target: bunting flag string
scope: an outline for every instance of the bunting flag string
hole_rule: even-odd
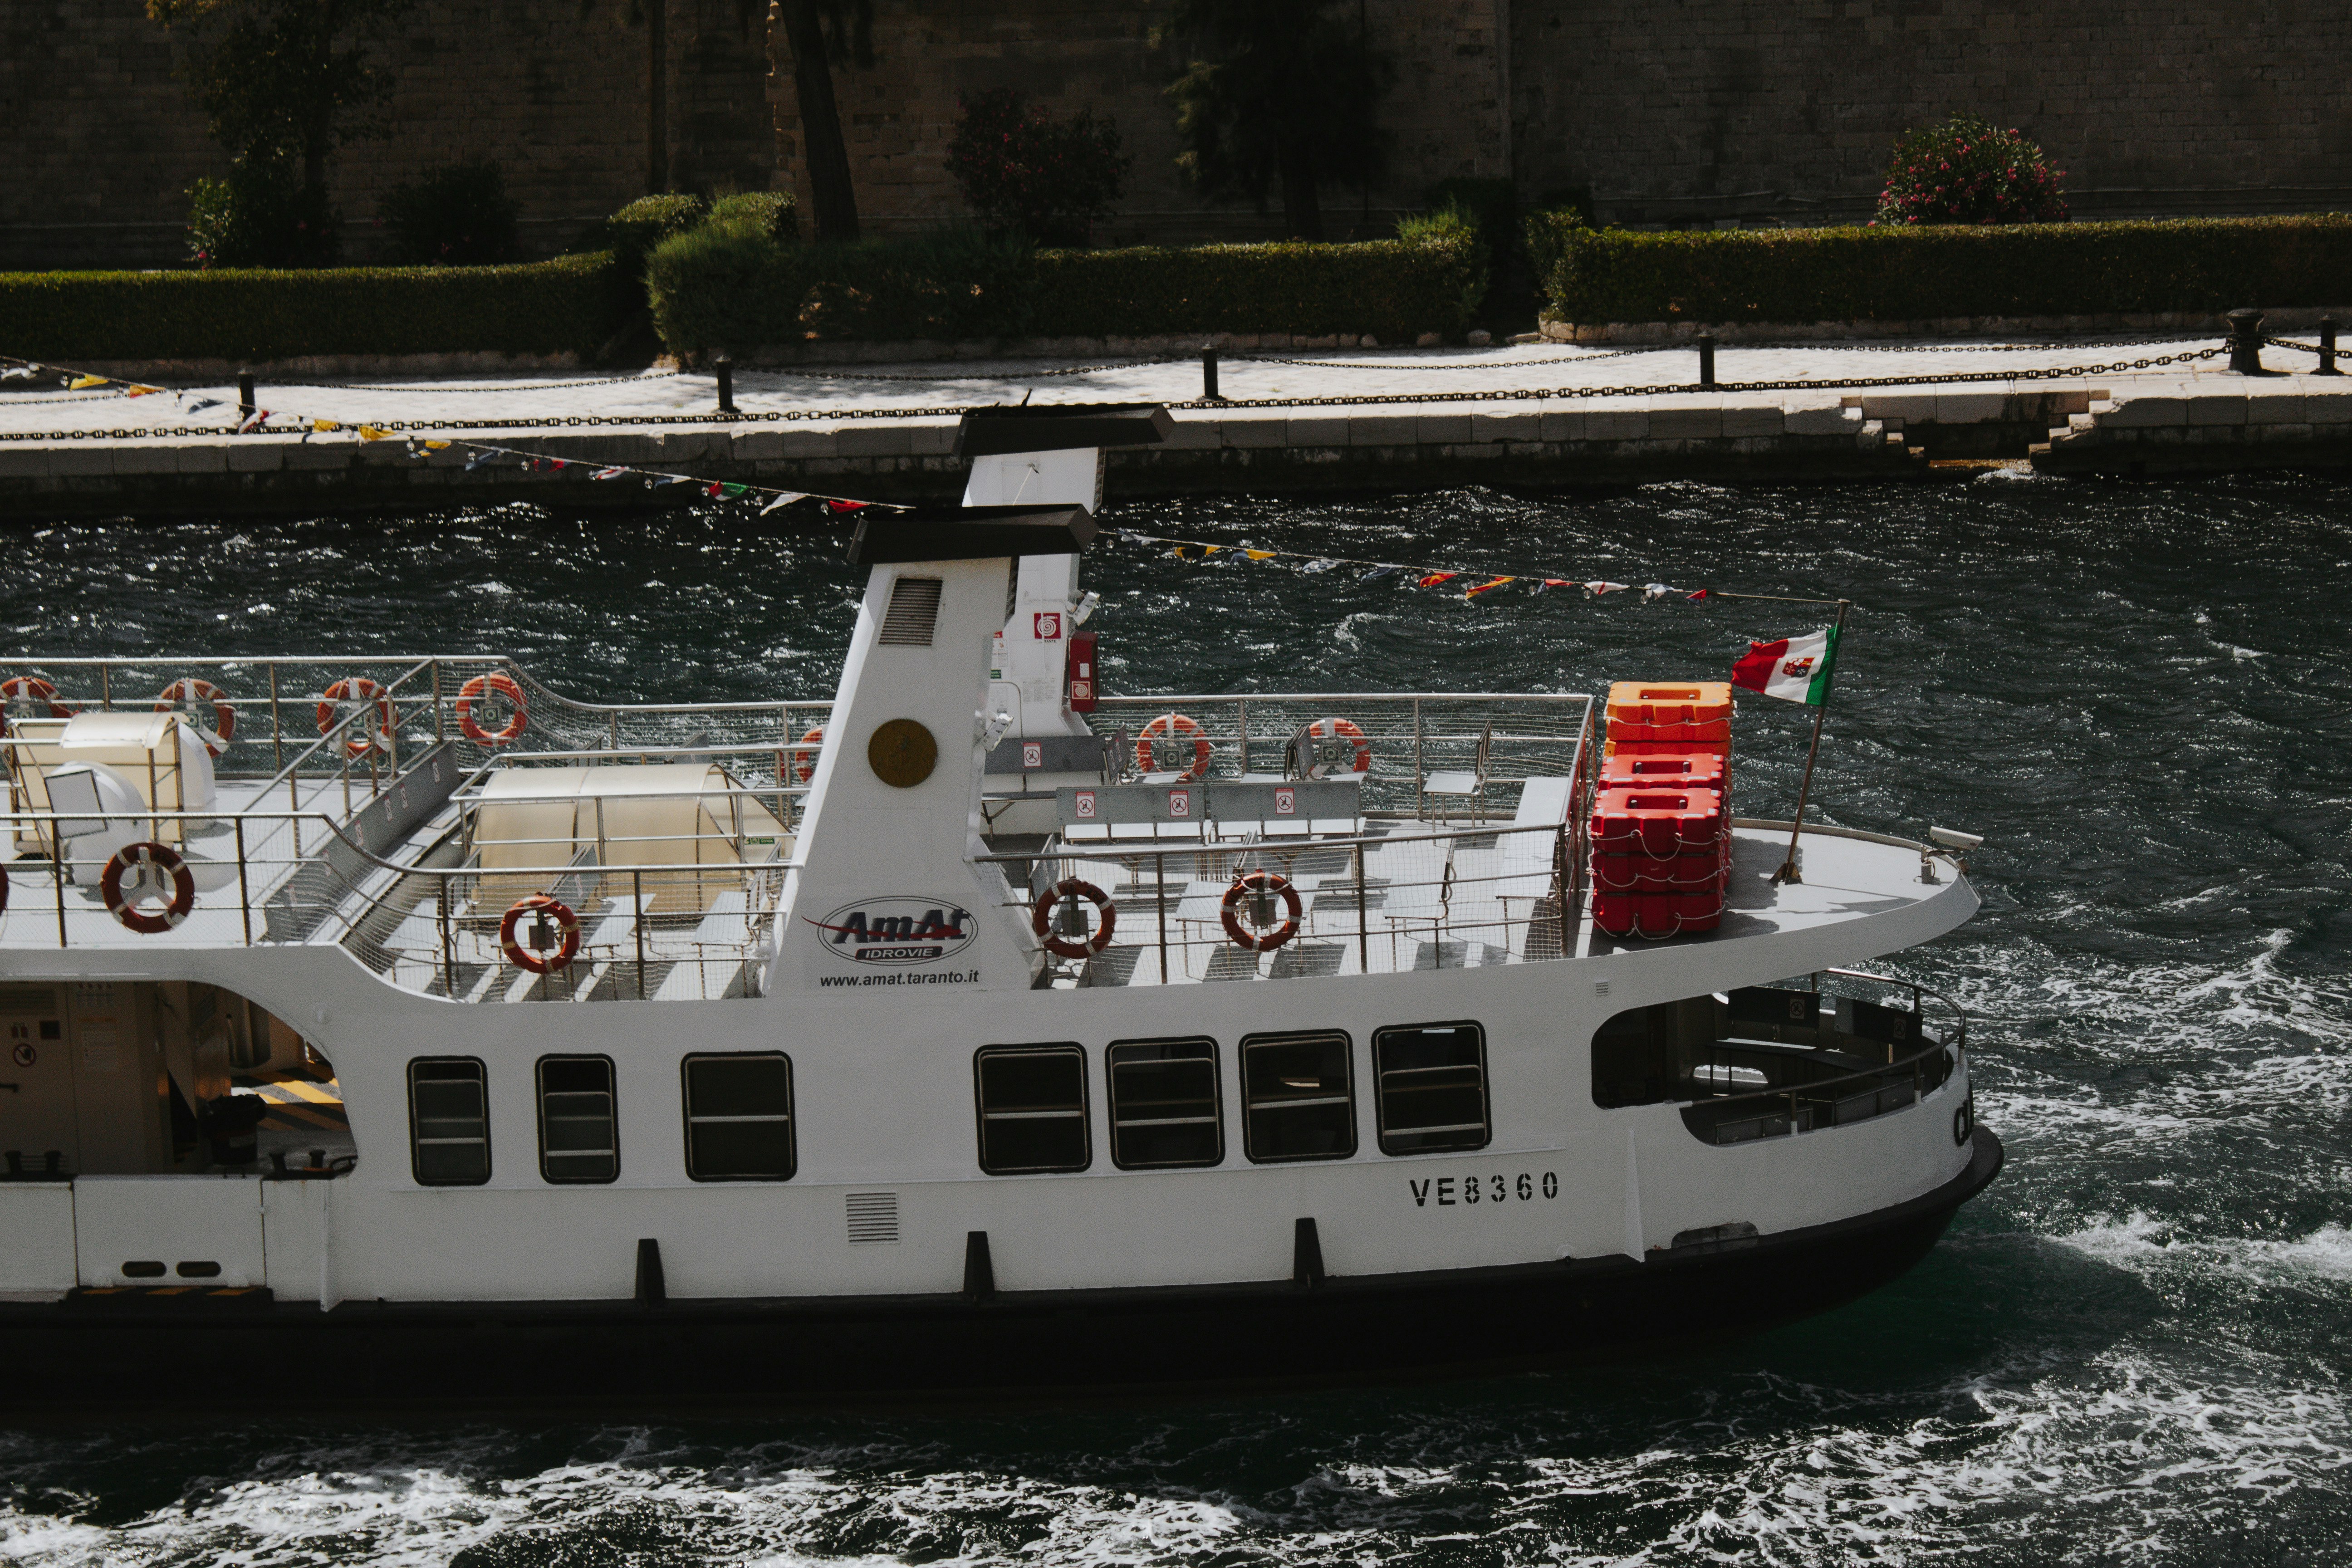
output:
[[[1173,559],[1202,563],[1223,553],[1255,563],[1277,563],[1311,574],[1360,567],[1359,583],[1408,575],[1413,587],[1445,589],[1468,603],[1523,582],[1536,594],[1580,587],[1590,598],[1636,593],[1643,605],[1675,599],[1692,603],[1730,600],[1815,605],[1842,604],[1832,598],[1734,593],[1706,587],[1685,588],[1656,581],[1639,585],[1602,578],[1584,579],[1528,570],[1484,575],[1474,582],[1448,588],[1466,574],[1462,568],[1351,558],[1241,544],[1159,536],[1117,527],[1101,530],[1104,540],[1165,551]],[[760,502],[757,515],[764,516],[799,501],[817,501],[832,518],[847,518],[870,506],[906,510],[898,504],[604,463],[588,475],[593,482],[640,479],[650,489],[691,484],[709,500],[730,501],[749,498]],[[554,457],[483,442],[406,436],[408,455],[421,460],[455,448],[465,457],[464,470],[471,473],[505,460],[531,472],[561,472],[593,460]],[[235,421],[235,434],[298,434],[305,443],[317,435],[347,435],[362,445],[395,438],[394,432],[374,424],[257,408]],[[229,406],[223,399],[88,373],[16,360],[0,374],[9,379],[29,379],[45,370],[60,374],[62,384],[73,392],[111,390],[127,398],[168,394],[190,415]],[[283,417],[294,424],[271,427],[269,420]]]
[[[1364,567],[1357,581],[1367,583],[1409,574],[1412,586],[1440,589],[1467,575],[1464,570],[1441,566],[1388,563],[1262,547],[1252,544],[1231,545],[1148,534],[1114,526],[1102,531],[1107,540],[1165,552],[1171,558],[1200,562],[1223,552],[1254,563],[1278,563],[1312,575],[1349,567]],[[1525,583],[1533,594],[1579,587],[1594,599],[1619,593],[1637,595],[1645,604],[1677,598],[1693,604],[1718,599],[1759,599],[1801,603],[1832,603],[1836,601],[1733,594],[1706,587],[1685,588],[1657,582],[1639,585],[1600,578],[1585,580],[1526,571],[1507,574],[1486,574],[1474,582],[1448,590],[1470,603],[1512,584]]]

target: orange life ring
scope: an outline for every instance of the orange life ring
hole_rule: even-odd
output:
[[[1100,952],[1110,942],[1116,923],[1116,905],[1098,886],[1071,877],[1039,893],[1033,908],[1033,928],[1049,952],[1067,958],[1086,958]],[[1052,912],[1064,899],[1085,898],[1097,906],[1101,918],[1093,934],[1081,942],[1052,932]]]
[[[801,744],[785,754],[790,767],[803,784],[812,781],[819,752],[816,748],[824,738],[824,726],[810,728],[801,738]]]
[[[184,678],[168,685],[156,696],[155,712],[180,711],[187,714],[211,756],[218,757],[235,739],[237,711],[223,691],[210,682],[198,678]],[[213,721],[209,726],[194,714],[205,703],[211,707]]]
[[[1237,877],[1222,900],[1221,917],[1223,927],[1234,942],[1245,950],[1265,952],[1280,947],[1298,933],[1303,910],[1301,900],[1290,881],[1280,874],[1260,869]],[[1238,913],[1243,899],[1260,893],[1279,897],[1284,902],[1286,919],[1269,931],[1255,932],[1244,930]]]
[[[543,974],[568,966],[579,952],[582,938],[578,920],[572,909],[548,894],[532,894],[517,900],[505,914],[499,925],[499,940],[502,952],[509,962],[530,973]],[[553,948],[524,947],[518,940],[520,925],[527,917],[532,919],[534,937],[554,932]]]
[[[169,846],[152,841],[131,844],[117,852],[108,862],[101,876],[101,893],[107,910],[126,928],[142,934],[159,934],[179,926],[193,910],[195,892],[194,880],[182,856]],[[147,893],[162,899],[166,879],[172,889],[160,913],[148,913],[139,908],[139,900]],[[131,889],[125,892],[125,876],[137,868]]]
[[[523,690],[516,681],[502,672],[474,676],[461,687],[454,708],[463,733],[475,742],[486,744],[504,744],[522,735],[528,721],[528,705]],[[485,702],[492,692],[507,700],[513,710],[502,729],[488,731],[474,718],[474,705],[478,701]]]
[[[1371,763],[1371,752],[1368,739],[1360,726],[1346,718],[1328,717],[1307,726],[1307,734],[1318,740],[1353,741],[1355,748],[1354,766],[1351,772],[1369,774]],[[1328,776],[1329,770],[1319,763],[1308,767],[1308,777],[1318,778]]]
[[[345,750],[353,758],[365,755],[370,750],[389,748],[389,739],[397,723],[396,709],[386,689],[366,677],[339,679],[326,689],[317,702],[317,725],[322,735],[332,733],[341,719],[340,709],[346,704],[373,705],[378,721],[376,729],[357,733],[346,732]]]
[[[1173,747],[1183,736],[1193,737],[1194,760],[1191,768],[1179,774],[1179,782],[1192,782],[1206,775],[1213,758],[1213,746],[1198,722],[1185,715],[1171,712],[1152,720],[1143,728],[1136,743],[1136,763],[1139,772],[1150,773],[1157,771],[1152,744],[1154,738],[1166,739]]]
[[[57,688],[42,678],[19,676],[0,682],[0,701],[12,710],[21,708],[26,710],[23,716],[61,718],[71,717],[77,710],[57,701]]]

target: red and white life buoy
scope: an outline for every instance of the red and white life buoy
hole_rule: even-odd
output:
[[[1068,958],[1087,958],[1103,950],[1112,940],[1116,921],[1115,904],[1098,886],[1072,877],[1039,893],[1033,908],[1033,928],[1049,952]],[[1052,918],[1056,908],[1066,900],[1083,898],[1095,905],[1100,916],[1092,935],[1082,940],[1054,933]]]
[[[505,744],[522,735],[528,721],[528,703],[520,685],[503,672],[475,676],[462,686],[454,708],[463,734],[482,744]],[[502,728],[488,730],[475,719],[475,705],[479,702],[487,709],[492,695],[504,700],[511,710]]]
[[[149,841],[128,845],[110,858],[102,873],[100,889],[105,907],[126,928],[142,934],[159,934],[179,926],[193,910],[195,893],[194,879],[180,853],[165,844]],[[161,907],[152,910],[142,906],[152,902]]]
[[[534,894],[517,900],[503,916],[499,931],[501,949],[508,961],[530,973],[542,974],[569,966],[580,950],[581,933],[577,917],[570,908],[550,895]],[[528,934],[520,929],[527,919],[531,922]]]
[[[1364,731],[1353,721],[1343,718],[1327,717],[1307,726],[1306,733],[1317,741],[1352,741],[1354,745],[1353,766],[1347,771],[1368,774],[1371,764],[1371,751]],[[1319,762],[1308,766],[1307,776],[1314,778],[1324,778],[1335,771]]]
[[[186,715],[204,742],[209,754],[218,758],[235,739],[237,711],[220,689],[199,678],[182,678],[159,691],[155,703],[155,712],[180,711]],[[208,708],[211,723],[206,723],[205,715]]]
[[[1245,950],[1265,952],[1280,947],[1298,933],[1303,910],[1301,900],[1290,881],[1280,874],[1259,869],[1237,877],[1222,900],[1221,918],[1223,927],[1234,942]],[[1280,899],[1286,917],[1278,926],[1257,930],[1245,928],[1241,918],[1245,899],[1254,902],[1261,896]]]
[[[801,738],[801,743],[785,754],[783,760],[803,784],[812,780],[819,753],[817,747],[822,742],[824,731],[823,726],[810,728]]]
[[[61,718],[71,717],[77,710],[57,701],[57,687],[41,678],[19,676],[0,682],[0,702],[12,716]]]
[[[1188,716],[1171,712],[1152,720],[1143,728],[1136,743],[1136,762],[1138,769],[1145,773],[1160,771],[1155,764],[1153,740],[1166,740],[1173,750],[1185,736],[1192,739],[1193,761],[1191,767],[1179,773],[1179,782],[1191,782],[1205,776],[1211,764],[1213,750],[1201,725]]]
[[[326,689],[317,702],[317,725],[322,735],[332,733],[344,717],[343,709],[349,705],[373,706],[376,723],[372,729],[364,724],[346,731],[345,749],[349,755],[357,758],[373,750],[390,750],[391,735],[397,723],[395,706],[386,689],[366,677],[339,679]]]

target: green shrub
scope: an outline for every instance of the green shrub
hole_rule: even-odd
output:
[[[304,188],[289,164],[276,161],[239,161],[225,179],[200,178],[188,193],[192,202],[187,238],[191,258],[200,268],[308,268],[331,266],[340,254],[341,215],[320,193]]]
[[[1125,337],[1197,332],[1372,333],[1391,342],[1463,327],[1486,279],[1478,246],[1457,217],[1442,236],[1343,245],[1308,244],[1037,251],[963,230],[909,239],[786,247],[745,228],[713,225],[665,241],[649,259],[646,275],[656,328],[671,351],[687,353],[843,340],[974,339],[1025,335]]]
[[[1962,114],[1934,127],[1908,133],[1895,144],[1874,222],[1890,225],[1999,224],[2064,221],[2069,211],[2058,182],[2064,171],[2051,169],[2042,150],[2015,130],[2003,131],[1975,116]]]
[[[702,221],[710,208],[706,197],[688,193],[664,193],[633,200],[607,219],[592,243],[598,248],[610,248],[624,271],[633,277],[641,275],[646,258],[664,240],[690,229]]]
[[[1528,214],[1522,229],[1525,250],[1539,292],[1548,288],[1565,255],[1570,237],[1592,227],[1587,212],[1578,205],[1561,204]]]
[[[992,338],[1025,332],[1034,292],[1034,254],[1017,241],[991,238],[975,231],[951,230],[923,237],[787,247],[750,225],[712,223],[664,241],[648,259],[646,280],[656,330],[671,351],[687,353],[821,341]]]
[[[722,196],[712,203],[705,222],[713,225],[751,224],[781,241],[797,237],[797,206],[795,195],[786,190],[742,193]]]
[[[1665,232],[1558,229],[1559,253],[1543,278],[1554,317],[1574,322],[1915,321],[1948,317],[2216,311],[2244,304],[2287,308],[2338,303],[2352,270],[2352,216],[2035,225]]]
[[[473,352],[591,354],[616,331],[625,314],[624,279],[609,255],[598,254],[524,265],[470,268],[361,268],[305,270],[221,269],[205,271],[0,273],[0,342],[18,355],[62,362],[224,359],[259,361],[328,354],[384,355]]]
[[[1510,179],[1459,176],[1436,182],[1424,195],[1425,207],[1433,212],[1454,208],[1474,226],[1492,259],[1499,264],[1512,256],[1519,242],[1519,211],[1516,185]]]
[[[483,160],[442,164],[427,170],[419,179],[391,187],[381,203],[382,221],[390,232],[392,259],[400,264],[485,265],[510,260],[516,253],[519,206],[508,193],[501,170],[494,161]]]
[[[1109,214],[1122,196],[1132,158],[1123,154],[1115,121],[1096,122],[1090,107],[1059,121],[1017,89],[999,89],[960,100],[957,125],[947,150],[948,169],[979,223],[992,231],[1014,235],[1038,245],[1085,245],[1093,225]]]

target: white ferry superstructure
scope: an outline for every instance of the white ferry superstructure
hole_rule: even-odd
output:
[[[1722,1339],[1852,1299],[1909,1268],[1999,1168],[2001,1146],[1973,1117],[1964,1018],[1931,990],[1864,967],[1956,928],[1979,901],[1952,850],[1873,833],[1806,826],[1797,880],[1777,880],[1791,826],[1735,819],[1721,924],[1664,940],[1610,936],[1593,922],[1586,828],[1601,759],[1592,700],[1524,692],[1103,695],[1078,576],[1108,447],[1165,437],[1164,410],[1094,405],[969,416],[965,508],[861,513],[863,600],[831,700],[628,706],[575,700],[499,657],[17,661],[7,672],[10,858],[0,934],[0,1318],[19,1348],[15,1400],[754,1399],[1379,1376],[1590,1357],[1637,1342]],[[306,1349],[336,1376],[230,1388],[219,1370]]]

